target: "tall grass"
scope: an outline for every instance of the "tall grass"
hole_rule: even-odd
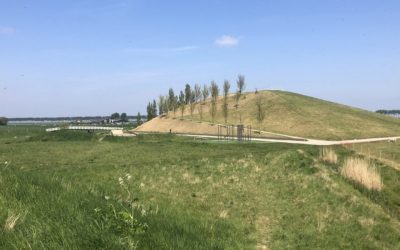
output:
[[[338,160],[338,158],[336,152],[332,149],[327,147],[323,147],[320,151],[320,158],[324,161],[332,164],[336,164]]]
[[[59,133],[31,132],[18,128],[15,134],[0,129],[0,249],[132,249],[247,249],[265,248],[272,249],[330,249],[334,248],[367,249],[373,247],[385,249],[400,249],[400,235],[398,231],[398,220],[389,219],[384,210],[370,206],[371,202],[346,182],[337,178],[334,166],[323,168],[313,160],[319,156],[319,148],[314,146],[281,144],[221,144],[170,135],[143,135],[133,138],[106,137],[100,142],[96,133],[83,139],[88,133],[77,134]],[[380,173],[385,180],[385,187],[380,193],[379,204],[390,209],[393,214],[400,214],[398,188],[400,174],[389,172],[390,168],[382,168]],[[360,226],[360,221],[373,218],[374,226]],[[339,147],[334,147],[339,159],[347,153]],[[351,202],[343,202],[348,195],[352,197]],[[144,231],[137,231],[141,225],[147,225]]]
[[[341,174],[345,177],[350,179],[360,184],[369,190],[381,191],[383,184],[382,179],[379,172],[378,172],[376,167],[368,161],[364,159],[352,157],[345,160],[344,164],[341,170]]]

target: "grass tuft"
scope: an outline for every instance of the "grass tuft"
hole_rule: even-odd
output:
[[[345,177],[350,179],[360,184],[369,190],[381,191],[383,184],[382,179],[375,165],[372,165],[371,163],[364,159],[352,157],[345,160],[344,164],[341,170],[341,174]]]
[[[338,158],[336,152],[332,149],[327,147],[323,147],[320,151],[320,158],[324,161],[332,164],[336,164],[338,160]]]
[[[4,227],[5,231],[12,231],[15,227],[16,226],[18,221],[21,217],[22,216],[19,212],[18,214],[11,212],[7,218],[5,222],[5,223]]]

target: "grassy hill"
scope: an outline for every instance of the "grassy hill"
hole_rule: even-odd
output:
[[[316,146],[246,143],[217,143],[209,141],[197,141],[172,135],[141,135],[134,138],[112,138],[100,133],[89,133],[81,131],[60,131],[46,134],[43,127],[17,127],[0,127],[0,249],[145,249],[384,249],[400,249],[400,213],[398,183],[400,172],[394,169],[379,165],[384,185],[379,193],[370,192],[342,177],[339,170],[344,158],[353,154],[350,150],[340,147],[334,148],[338,155],[338,162],[330,165],[319,158],[320,149]]]
[[[227,122],[230,124],[238,124],[240,121],[240,116],[243,124],[250,125],[254,128],[272,132],[309,138],[322,139],[349,139],[400,135],[400,119],[398,119],[383,115],[315,98],[294,93],[282,91],[260,91],[257,95],[253,93],[245,93],[240,100],[238,109],[234,108],[236,103],[233,94],[228,99],[228,105],[229,113]],[[256,99],[258,94],[262,97],[262,105],[265,110],[265,119],[260,125],[256,119]],[[198,106],[191,117],[189,105],[185,108],[184,119],[190,119],[196,121],[200,121]],[[219,98],[217,106],[218,110],[214,123],[224,123],[222,111],[222,98]],[[209,111],[210,101],[207,101],[203,106],[203,121],[212,122],[211,116]],[[176,113],[176,117],[181,118],[179,109]],[[170,111],[169,118],[174,116]]]

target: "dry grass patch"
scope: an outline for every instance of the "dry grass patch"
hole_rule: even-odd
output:
[[[7,231],[12,231],[15,227],[20,219],[24,217],[26,215],[22,214],[18,214],[11,212],[8,216],[6,220],[4,225],[4,229]]]
[[[382,179],[379,172],[377,170],[376,166],[372,165],[370,162],[364,159],[351,157],[345,160],[344,164],[341,170],[341,174],[345,177],[350,179],[364,186],[369,190],[374,190],[379,191],[382,189],[383,185]]]
[[[337,155],[333,149],[327,147],[323,147],[320,151],[320,158],[324,161],[329,163],[336,164],[338,160],[338,156]]]

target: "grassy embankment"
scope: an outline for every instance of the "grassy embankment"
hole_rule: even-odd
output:
[[[367,191],[345,179],[339,174],[339,167],[343,162],[344,156],[352,154],[348,149],[334,148],[339,155],[337,164],[328,164],[319,160],[319,147],[277,144],[223,144],[202,142],[171,136],[140,136],[136,138],[105,138],[99,141],[104,135],[70,131],[63,131],[47,134],[37,127],[1,127],[0,135],[0,249],[39,248],[62,249],[111,249],[128,248],[136,245],[140,249],[253,249],[257,246],[261,248],[385,248],[394,249],[400,247],[399,198],[391,195],[398,186],[399,172],[380,165],[384,186],[380,193]],[[132,219],[130,203],[135,203]]]
[[[396,136],[400,135],[400,120],[384,115],[330,102],[319,99],[285,91],[260,91],[259,93],[262,97],[265,114],[265,120],[260,125],[256,119],[256,94],[252,93],[245,93],[240,100],[238,108],[235,108],[235,98],[232,94],[228,100],[229,115],[227,123],[232,124],[239,124],[241,119],[242,123],[246,125],[252,125],[253,129],[261,128],[261,130],[308,138],[337,140],[341,139],[368,138],[373,137]],[[200,121],[198,105],[196,106],[193,116],[190,116],[189,106],[185,107],[184,119],[191,119],[195,121]],[[224,123],[222,111],[222,96],[218,101],[217,106],[218,110],[214,123]],[[211,122],[212,120],[209,110],[210,103],[208,100],[203,107],[203,121]],[[161,127],[162,120],[152,127],[156,128]],[[176,113],[176,118],[181,118],[179,109]],[[216,129],[211,127],[212,132],[216,133]],[[171,111],[169,118],[174,117]],[[175,124],[173,128],[179,126]]]
[[[400,141],[395,142],[380,142],[370,143],[356,144],[347,146],[348,148],[353,150],[363,155],[380,161],[396,169],[400,170]]]

